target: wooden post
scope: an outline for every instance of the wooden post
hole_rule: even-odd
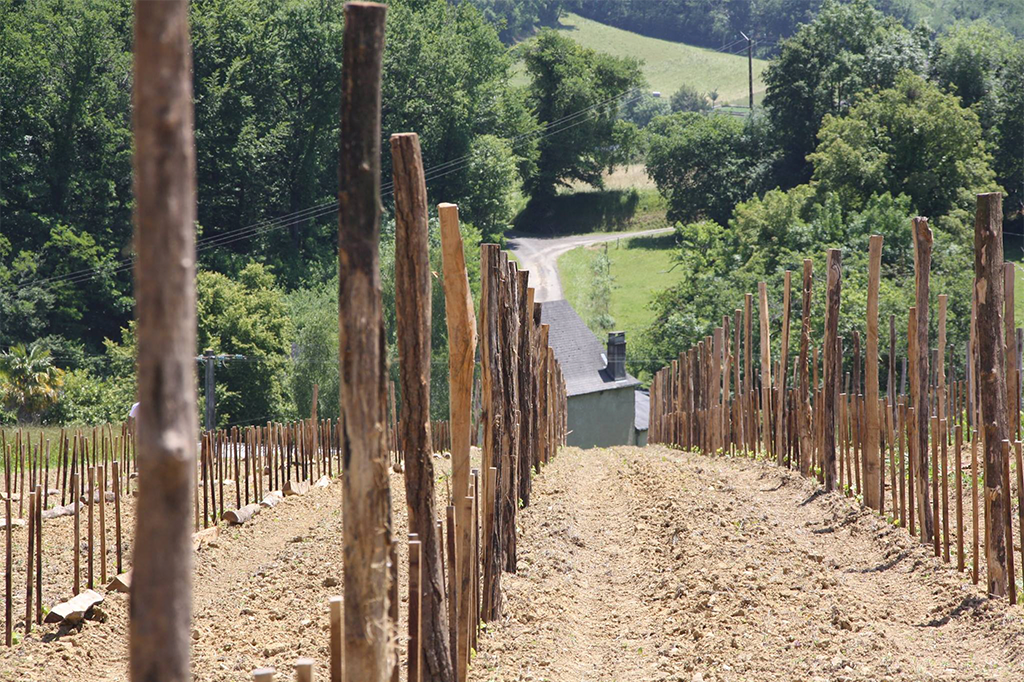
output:
[[[813,279],[813,261],[806,258],[803,262],[803,289],[800,351],[798,363],[799,391],[799,408],[800,470],[806,476],[810,475],[814,457],[810,396],[809,374],[808,370],[810,338],[810,325]]]
[[[88,469],[88,507],[87,530],[87,588],[92,589],[94,586],[94,520],[95,498],[95,467],[91,465]]]
[[[408,602],[409,606],[408,623],[408,682],[421,682],[422,676],[422,648],[420,639],[421,631],[421,599],[422,591],[420,582],[421,572],[421,546],[419,540],[412,540],[408,543],[409,559],[409,589]],[[433,534],[433,530],[428,528],[428,533]],[[409,536],[414,537],[415,533]]]
[[[963,443],[962,432],[962,425],[958,423],[955,427],[955,460],[954,479],[956,486],[955,494],[956,516],[956,537],[957,567],[960,572],[965,571],[963,512],[962,458],[962,447]]]
[[[1006,570],[1007,550],[1004,526],[1009,495],[1003,484],[1003,442],[1007,440],[1008,432],[1006,421],[1007,412],[1003,342],[1003,312],[1004,298],[1003,285],[1002,198],[1000,193],[978,194],[975,228],[975,290],[977,294],[977,320],[980,365],[978,373],[983,435],[984,459],[987,589],[991,596],[1007,595],[1007,577]]]
[[[4,439],[3,447],[6,494],[5,505],[5,521],[7,525],[5,536],[6,559],[5,564],[5,644],[9,647],[13,645],[13,592],[12,553],[12,497],[10,464],[11,452]]]
[[[385,399],[386,377],[378,247],[381,209],[380,201],[381,77],[386,6],[372,3],[346,3],[343,50],[339,171],[339,332],[340,412],[344,415],[343,460],[344,591],[344,679],[363,682],[386,682],[391,671],[387,556],[391,538],[391,506],[385,437]]]
[[[835,416],[836,389],[841,366],[838,354],[838,324],[841,296],[841,252],[837,249],[828,249],[827,254],[827,292],[823,370],[823,388],[822,392],[823,404],[823,454],[822,463],[825,492],[830,492],[836,489],[836,461]]]
[[[1004,286],[1004,301],[1005,357],[1004,366],[1006,377],[1007,400],[1006,405],[1009,436],[1015,438],[1019,436],[1018,390],[1016,369],[1018,353],[1015,325],[1014,297],[1015,273],[1016,267],[1014,263],[1003,262]]]
[[[28,533],[26,572],[26,602],[24,624],[24,631],[27,636],[32,630],[33,577],[35,529],[35,506],[36,502],[35,492],[28,492],[28,521],[27,525]],[[6,531],[9,535],[14,531],[9,519]],[[23,498],[26,494],[23,487],[20,491]]]
[[[783,310],[779,370],[776,380],[776,393],[777,397],[776,414],[776,461],[779,466],[784,465],[784,451],[783,442],[785,407],[786,383],[789,342],[791,283],[791,272],[786,270],[784,276]]]
[[[917,421],[916,428],[917,445],[915,454],[918,459],[916,463],[916,492],[922,541],[930,544],[933,540],[933,520],[929,512],[931,504],[928,482],[929,463],[928,459],[929,431],[929,393],[928,389],[929,369],[929,283],[932,243],[932,232],[925,217],[913,218],[916,302],[916,330],[917,334],[915,351],[916,371],[912,373],[915,384],[914,403]]]
[[[744,355],[743,394],[744,398],[746,426],[745,428],[746,440],[745,446],[748,452],[756,452],[757,448],[756,425],[752,409],[752,352],[752,294],[746,293],[744,297]]]
[[[192,552],[189,513],[192,501],[197,435],[194,353],[196,348],[195,249],[195,164],[192,128],[192,82],[187,1],[150,2],[135,0],[135,68],[133,96],[135,208],[135,280],[138,350],[138,398],[137,434],[140,457],[129,643],[130,677],[135,682],[158,679],[170,682],[186,682],[192,679],[189,662],[191,607]]]
[[[443,550],[432,527],[438,515],[434,486],[434,473],[430,424],[431,296],[426,190],[418,137],[414,132],[391,135],[395,205],[396,238],[395,273],[397,339],[400,358],[401,418],[402,440],[404,445],[405,481],[410,530],[419,536],[422,550],[422,589],[420,642],[423,652],[426,678],[440,682],[450,682],[453,676],[447,617],[443,602],[444,584],[442,573]]]
[[[878,332],[878,303],[883,236],[871,235],[869,243],[869,264],[867,304],[864,405],[865,409],[866,436],[863,453],[864,503],[872,509],[881,511],[883,502],[883,488],[879,439],[880,423],[878,408],[879,403]]]
[[[471,574],[473,567],[470,541],[471,537],[471,506],[466,506],[469,484],[474,358],[477,340],[476,323],[466,267],[463,244],[459,227],[457,205],[442,203],[439,207],[443,256],[446,315],[449,343],[450,423],[453,482],[452,496],[457,506],[458,550],[455,564],[460,598],[457,602],[458,633],[455,678],[461,682],[466,679],[468,663],[468,640],[472,617],[471,610],[472,602],[467,596],[471,590]]]
[[[342,682],[342,657],[343,635],[342,631],[343,613],[343,599],[339,595],[329,598],[330,658],[330,682]]]
[[[765,457],[771,453],[771,430],[770,425],[771,403],[771,370],[769,316],[766,286],[766,282],[759,282],[760,339],[761,357],[761,376],[762,414],[764,446]]]

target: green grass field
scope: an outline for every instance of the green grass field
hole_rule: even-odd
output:
[[[643,71],[652,90],[661,92],[667,98],[684,83],[706,93],[718,89],[720,104],[732,103],[746,105],[748,100],[748,66],[745,54],[734,55],[674,42],[648,37],[602,24],[570,13],[560,19],[560,29],[583,46],[614,55],[636,57],[644,61]],[[754,79],[755,99],[759,99],[765,89],[761,77],[768,61],[754,59]],[[529,81],[520,63],[513,82],[524,85]]]
[[[607,243],[608,252],[614,284],[611,302],[611,314],[615,320],[615,330],[627,331],[627,338],[640,332],[653,321],[653,312],[646,307],[654,296],[679,280],[678,271],[671,271],[675,234],[652,237],[640,237]],[[589,322],[590,312],[591,264],[604,244],[577,248],[558,259],[558,269],[564,296],[583,318]]]

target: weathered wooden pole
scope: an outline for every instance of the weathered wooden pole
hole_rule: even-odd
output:
[[[448,623],[444,600],[443,551],[434,528],[438,515],[435,491],[430,422],[431,292],[426,191],[419,140],[415,132],[391,135],[391,143],[395,206],[395,285],[397,336],[402,401],[400,414],[405,467],[405,482],[410,531],[421,538],[421,642],[427,679],[448,682],[453,679]]]
[[[1005,354],[1004,367],[1006,374],[1008,435],[1012,438],[1017,438],[1019,427],[1019,416],[1017,412],[1017,402],[1018,390],[1016,384],[1017,376],[1016,367],[1018,350],[1015,329],[1014,298],[1015,274],[1016,264],[1004,262],[1003,266],[1004,286],[1004,323],[1005,335],[1004,350]]]
[[[764,453],[766,457],[771,453],[771,443],[772,437],[770,425],[771,403],[771,371],[769,317],[766,283],[762,281],[759,285],[760,341],[761,357],[761,378],[762,412]]]
[[[915,449],[916,461],[916,489],[922,541],[930,544],[933,540],[933,519],[930,513],[931,497],[928,483],[929,415],[929,281],[932,245],[932,234],[927,218],[917,217],[912,222],[914,242],[916,309],[916,327],[917,337],[914,357],[917,367],[913,377],[915,381],[914,404],[917,421],[916,428],[917,447]]]
[[[827,493],[836,489],[836,449],[835,416],[836,389],[841,371],[840,359],[838,355],[838,324],[841,296],[841,252],[837,249],[829,249],[827,253],[827,291],[824,348],[822,401],[823,439],[823,451],[822,462],[824,487]]]
[[[188,1],[151,2],[136,0],[133,99],[135,218],[135,282],[138,352],[138,397],[137,432],[139,480],[129,630],[130,677],[135,682],[149,681],[186,682],[192,679],[189,662],[192,575],[191,512],[198,431],[195,389],[196,312],[195,281],[195,242],[196,196]]]
[[[443,258],[446,311],[449,345],[450,388],[449,393],[453,485],[452,496],[457,508],[457,526],[460,531],[456,569],[460,596],[468,595],[471,589],[472,556],[469,542],[470,507],[466,506],[469,484],[472,395],[475,350],[477,341],[475,319],[456,204],[439,204]],[[459,598],[458,605],[459,635],[456,662],[457,680],[465,680],[468,664],[468,642],[472,601],[467,598]]]
[[[776,460],[778,465],[783,465],[785,450],[783,443],[787,364],[788,359],[790,324],[791,276],[791,271],[786,270],[784,276],[783,308],[779,370],[776,380],[777,403],[776,408]]]
[[[1004,291],[1002,227],[1002,197],[1000,193],[978,194],[975,227],[975,291],[977,295],[977,328],[979,359],[978,374],[981,409],[981,426],[983,433],[984,462],[987,587],[989,595],[1006,596],[1008,578],[1006,570],[1007,553],[1005,525],[1009,495],[1004,479],[1004,457],[1003,442],[1007,440],[1007,397],[1003,345],[1003,317]]]
[[[381,83],[386,5],[371,3],[346,3],[343,48],[339,173],[339,361],[341,414],[345,415],[343,439],[344,625],[343,679],[364,682],[384,682],[390,678],[392,663],[389,652],[393,635],[387,618],[389,597],[388,552],[391,541],[391,508],[385,428],[386,363],[378,248],[381,211],[380,199]]]
[[[745,447],[748,452],[756,452],[757,447],[756,424],[751,410],[752,404],[753,379],[752,374],[752,294],[746,293],[744,297],[744,359],[743,390],[745,421],[745,434],[746,438]]]
[[[810,330],[813,278],[813,261],[806,258],[803,262],[803,288],[800,350],[798,364],[799,393],[798,426],[800,442],[800,470],[806,476],[810,474],[814,461],[814,454],[810,396],[810,389],[808,365],[809,360]]]
[[[883,236],[871,235],[869,243],[869,273],[867,303],[864,405],[865,413],[866,436],[863,453],[864,503],[872,509],[881,510],[883,498],[879,436],[880,423],[878,409],[879,399],[878,336],[878,304]]]

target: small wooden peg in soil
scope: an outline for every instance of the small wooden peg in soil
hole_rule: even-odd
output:
[[[276,674],[276,670],[271,667],[256,668],[252,673],[253,682],[274,682]]]
[[[342,638],[343,600],[341,596],[334,596],[329,599],[330,638],[329,642],[330,654],[330,682],[342,682]]]
[[[302,657],[297,659],[294,665],[295,669],[295,678],[296,682],[313,682],[313,674],[314,660],[307,657]]]

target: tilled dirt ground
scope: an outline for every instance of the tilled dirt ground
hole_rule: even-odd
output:
[[[472,681],[545,680],[551,682],[698,680],[772,681],[1024,680],[1024,610],[985,598],[966,576],[932,557],[929,549],[847,498],[820,494],[811,482],[773,466],[745,459],[709,458],[655,446],[581,451],[566,448],[535,482],[533,503],[522,517],[518,576],[505,576],[506,616],[481,639]]]
[[[503,576],[506,616],[483,633],[471,676],[473,682],[528,680],[559,682],[846,680],[1024,680],[1024,610],[985,598],[966,576],[930,557],[930,550],[847,499],[817,494],[815,485],[777,467],[744,459],[709,458],[655,446],[581,451],[566,447],[534,482],[533,504],[520,517],[519,574]],[[196,681],[247,680],[253,667],[270,664],[288,680],[296,657],[311,656],[318,662],[318,679],[326,679],[329,596],[341,593],[341,486],[336,482],[262,512],[250,525],[224,530],[218,540],[196,554],[192,662]],[[87,621],[80,631],[45,625],[9,651],[0,646],[0,680],[127,679],[127,597],[113,594],[103,603],[106,622]],[[58,519],[44,524],[46,602],[70,586],[70,519]],[[406,537],[406,516],[403,477],[391,474],[395,536]],[[448,461],[434,460],[442,490]],[[23,582],[14,613],[23,614]],[[15,530],[17,552],[26,532]],[[133,523],[130,503],[126,505],[126,525]]]

